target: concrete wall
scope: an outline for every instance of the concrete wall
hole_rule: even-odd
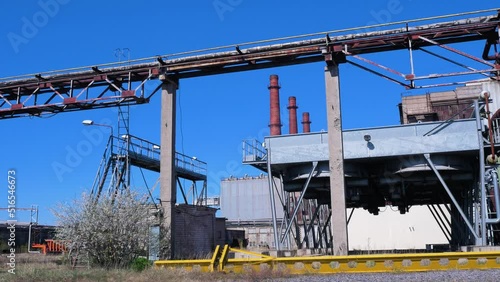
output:
[[[174,219],[176,240],[175,241],[175,250],[176,258],[188,259],[189,258],[206,258],[214,250],[216,242],[216,219],[215,217],[216,209],[202,206],[184,205],[177,205],[174,209],[175,216]]]
[[[267,176],[261,176],[259,177],[229,178],[221,181],[220,195],[221,207],[221,216],[227,218],[228,222],[271,222],[272,217],[270,195],[268,180]],[[277,219],[283,218],[283,212],[282,208],[277,208]],[[275,202],[278,207],[282,207],[277,193],[275,189]],[[275,179],[278,189],[281,189],[279,179]]]
[[[384,250],[407,249],[425,249],[427,244],[449,244],[432,215],[426,206],[413,206],[408,213],[401,215],[398,210],[393,210],[388,206],[377,216],[373,215],[362,209],[355,210],[348,226],[348,234],[350,250]],[[348,213],[351,213],[349,208]]]

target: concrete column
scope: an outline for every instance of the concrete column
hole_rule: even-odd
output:
[[[162,86],[161,109],[161,123],[160,174],[160,199],[163,211],[163,215],[161,219],[161,224],[164,232],[161,236],[166,235],[165,231],[170,233],[170,252],[165,251],[164,247],[160,247],[160,255],[162,259],[175,258],[175,233],[173,221],[174,211],[176,201],[176,181],[175,158],[176,114],[176,91],[178,87],[177,81],[164,81]],[[163,241],[164,244],[168,242]]]
[[[343,154],[343,144],[341,120],[339,70],[338,65],[333,62],[329,62],[325,69],[326,100],[327,108],[328,130],[329,160],[330,177],[331,209],[332,213],[331,222],[331,228],[333,240],[333,249],[334,255],[348,255],[347,222],[346,216],[345,193],[344,169]]]

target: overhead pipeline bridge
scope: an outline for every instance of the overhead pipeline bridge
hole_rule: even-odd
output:
[[[23,117],[117,106],[140,104],[149,102],[150,98],[161,89],[161,84],[150,90],[146,89],[145,84],[150,80],[175,81],[179,79],[251,70],[332,60],[339,63],[346,62],[388,79],[410,89],[428,87],[424,85],[415,85],[417,81],[431,78],[473,74],[481,74],[495,78],[498,70],[495,64],[487,61],[498,59],[497,55],[489,55],[489,49],[498,39],[497,27],[500,21],[498,15],[485,15],[497,10],[486,10],[371,26],[360,27],[252,42],[193,51],[106,64],[0,78],[0,119]],[[388,68],[363,58],[358,55],[397,50],[408,50],[411,57],[412,51],[421,50],[427,46],[440,46],[452,52],[456,51],[461,54],[484,65],[485,69],[471,69],[463,72],[424,76],[416,76],[413,72],[406,74]],[[447,46],[443,44],[481,40],[488,40],[481,58],[476,58]],[[474,18],[450,20],[468,15],[482,15]],[[382,28],[393,28],[383,31],[368,31]],[[430,23],[442,19],[448,19],[449,21]],[[362,60],[363,64],[350,59]],[[409,64],[413,65],[413,58]]]

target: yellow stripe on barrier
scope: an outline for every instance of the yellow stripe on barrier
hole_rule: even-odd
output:
[[[263,255],[256,253],[229,248],[226,245],[219,258],[218,270],[227,273],[243,273],[251,271],[273,270],[293,274],[320,274],[343,273],[399,272],[427,271],[461,269],[485,269],[500,268],[500,252],[465,252],[441,253],[395,254],[356,255],[350,256],[328,256],[306,257],[283,257],[277,258]],[[178,260],[174,261],[162,260],[154,262],[156,267],[180,267],[190,271],[211,272],[215,269],[210,267],[212,262],[218,256],[214,254],[213,260]],[[257,258],[249,258],[227,259],[229,250],[255,256]]]

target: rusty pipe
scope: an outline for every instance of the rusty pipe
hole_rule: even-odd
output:
[[[287,109],[289,110],[289,134],[296,134],[298,133],[297,116],[297,110],[298,106],[296,104],[296,97],[292,96],[290,96],[288,100],[289,102]]]
[[[302,117],[302,122],[301,122],[303,126],[303,133],[310,133],[310,124],[311,124],[309,112],[303,112]]]
[[[281,126],[282,126],[280,118],[280,113],[279,90],[280,88],[278,80],[278,75],[270,75],[270,83],[268,87],[270,94],[270,125],[269,123],[270,131],[270,135],[273,136],[277,135],[281,135]]]

